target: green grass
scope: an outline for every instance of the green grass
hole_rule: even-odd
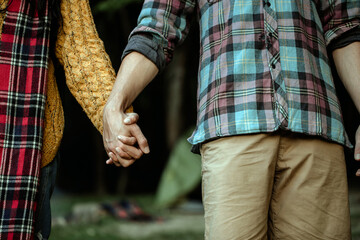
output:
[[[140,237],[129,237],[126,231],[145,231],[149,224],[145,223],[132,223],[117,220],[107,215],[105,215],[93,222],[69,224],[65,225],[57,225],[52,228],[51,239],[56,240],[141,240],[199,240],[203,239],[203,232],[199,230],[195,231],[181,229],[181,231],[161,231],[161,224],[151,223],[154,227],[160,228],[160,230],[153,232],[145,237],[143,233]],[[52,212],[54,217],[59,217],[69,215],[74,205],[78,203],[95,203],[110,202],[118,200],[118,198],[111,196],[103,196],[99,197],[89,196],[68,196],[64,197],[54,197],[52,201]],[[360,191],[354,191],[350,193],[352,236],[353,240],[360,240]],[[167,217],[170,212],[160,212],[153,208],[153,196],[133,196],[130,199],[135,201],[146,211],[154,215],[159,216],[159,215]],[[201,221],[199,224],[203,224]]]
[[[146,226],[152,228],[160,228],[163,226],[159,223],[130,223],[125,221],[117,220],[110,216],[104,215],[96,220],[96,221],[84,223],[71,223],[63,225],[56,224],[52,229],[50,239],[59,240],[140,240],[199,240],[203,239],[203,231],[190,231],[186,232],[182,231],[164,232],[159,231],[151,232],[147,237],[140,233],[140,237],[130,237],[124,232],[127,228],[123,226],[131,224],[133,226],[131,231],[141,231]],[[63,196],[52,198],[52,213],[54,218],[57,218],[67,216],[71,213],[73,206],[79,203],[83,204],[100,203],[106,202],[109,203],[120,199],[113,196],[103,196],[99,197],[89,196]],[[160,212],[153,208],[153,196],[134,196],[129,199],[133,200],[147,212],[156,216],[162,216],[167,217],[167,212]]]
[[[79,203],[83,204],[88,203],[110,203],[119,200],[119,197],[111,195],[93,196],[95,195],[68,195],[64,196],[56,196],[52,197],[51,202],[52,214],[54,217],[63,216],[70,213],[74,205]],[[145,211],[154,211],[153,207],[153,196],[149,195],[139,195],[133,196],[126,199],[133,200],[142,207]]]
[[[162,234],[152,234],[151,236],[138,238],[140,237],[132,238],[126,237],[122,237],[121,234],[117,233],[115,229],[111,229],[111,227],[117,228],[113,223],[104,223],[100,224],[80,225],[75,226],[61,227],[53,227],[51,235],[51,239],[60,240],[116,240],[170,240],[199,240],[203,239],[203,233],[194,233],[190,232],[186,233],[182,232],[177,232]],[[141,229],[138,230],[141,231]]]

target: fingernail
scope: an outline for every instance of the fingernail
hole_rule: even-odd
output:
[[[121,136],[116,137],[119,139],[117,140],[123,140],[123,137]]]
[[[123,121],[128,124],[132,122],[129,120],[131,119],[127,118]]]
[[[120,148],[118,146],[115,150],[119,153],[121,152]]]
[[[106,162],[106,164],[110,164],[110,160],[109,158]]]
[[[145,150],[145,152],[147,155],[150,151],[149,147],[145,147],[144,152]]]
[[[356,154],[355,158],[356,160],[360,160],[360,154]]]

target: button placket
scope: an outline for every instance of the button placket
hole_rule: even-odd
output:
[[[280,52],[277,17],[274,10],[275,6],[272,0],[264,0],[264,19],[265,41],[268,57],[268,67],[269,67],[273,83],[273,87],[274,95],[273,103],[275,114],[277,119],[276,121],[284,126],[287,126],[288,112],[287,97],[285,84],[281,75]]]

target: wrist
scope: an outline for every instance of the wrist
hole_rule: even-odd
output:
[[[116,118],[124,118],[125,112],[125,110],[122,110],[119,105],[120,104],[113,104],[109,102],[105,105],[103,113],[103,117],[106,119],[110,119],[116,116]]]
[[[130,105],[131,104],[127,104],[125,100],[119,97],[114,96],[112,97],[110,96],[105,106],[106,111],[117,112],[115,111],[125,113],[127,109]]]

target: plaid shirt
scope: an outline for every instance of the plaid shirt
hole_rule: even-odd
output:
[[[47,9],[44,18],[40,20],[37,12],[32,9],[26,0],[13,0],[7,9],[2,31],[0,49],[0,182],[0,239],[12,240],[25,239],[33,239],[33,233],[34,217],[37,204],[36,197],[39,179],[45,103],[49,45],[50,23]]]
[[[263,132],[271,132],[281,129],[318,136],[346,145],[351,146],[344,129],[339,103],[334,86],[326,48],[329,43],[343,33],[360,25],[360,0],[354,0],[194,0],[145,0],[139,19],[139,23],[130,36],[152,33],[153,40],[164,52],[166,61],[170,61],[175,47],[184,40],[187,34],[192,13],[197,10],[200,28],[200,58],[198,78],[198,116],[196,129],[188,141],[194,145],[216,137]]]

